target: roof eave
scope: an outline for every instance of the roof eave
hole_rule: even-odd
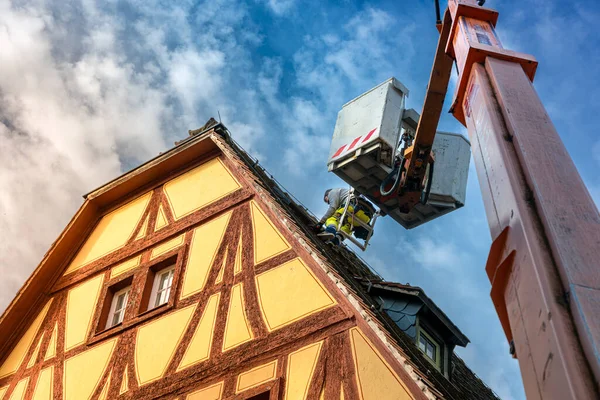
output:
[[[187,138],[179,142],[173,147],[131,170],[119,176],[99,187],[82,196],[86,199],[93,199],[105,193],[106,191],[114,189],[114,187],[145,173],[149,169],[159,164],[163,164],[164,161],[176,155],[187,151],[198,143],[204,140],[208,137],[208,133],[222,129],[227,129],[220,123],[198,133],[195,133]],[[211,150],[219,150],[218,146],[212,141],[206,143],[210,144]],[[200,149],[204,155],[208,149]]]

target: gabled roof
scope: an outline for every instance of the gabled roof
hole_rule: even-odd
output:
[[[224,151],[218,142],[222,141],[260,187],[269,193],[272,201],[276,202],[287,216],[294,229],[302,236],[302,240],[334,269],[333,273],[342,280],[350,291],[360,299],[360,305],[368,319],[377,324],[396,343],[407,363],[433,393],[440,397],[451,399],[497,399],[494,393],[454,354],[452,360],[454,370],[451,382],[428,362],[412,340],[401,331],[385,312],[378,310],[378,303],[367,289],[367,285],[378,285],[383,290],[411,290],[425,302],[431,310],[451,324],[449,320],[419,288],[386,282],[353,252],[342,246],[334,247],[324,244],[311,228],[318,220],[291,195],[249,155],[237,145],[224,125],[218,123],[200,130],[190,131],[190,136],[169,150],[87,194],[81,207],[59,237],[52,245],[39,265],[0,318],[0,354],[5,354],[26,327],[27,322],[39,311],[46,298],[39,293],[48,293],[97,221],[104,212],[118,201],[136,196],[202,158],[208,158]],[[468,341],[455,326],[457,332]]]

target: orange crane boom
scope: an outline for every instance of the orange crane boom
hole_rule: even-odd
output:
[[[425,187],[426,165],[434,163],[434,156],[432,152],[432,148],[447,91],[454,60],[447,54],[445,48],[450,35],[451,22],[449,13],[445,13],[443,25],[438,25],[440,35],[422,111],[420,116],[412,145],[405,149],[403,155],[403,171],[399,186],[399,199],[400,207],[404,209],[412,209],[421,199],[421,194]]]
[[[478,5],[475,0],[449,0],[440,31],[440,37],[423,110],[412,146],[405,150],[403,174],[397,194],[408,208],[416,203],[423,186],[425,166],[434,160],[430,153],[454,59],[459,74],[458,83],[451,110],[454,116],[467,127],[493,241],[486,267],[491,284],[491,296],[514,357],[518,358],[527,399],[598,399],[600,376],[600,215],[532,84],[537,64],[532,56],[504,49],[495,31],[498,12]]]

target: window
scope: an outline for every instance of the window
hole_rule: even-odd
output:
[[[123,322],[123,321],[131,287],[131,286],[126,287],[113,294],[109,314],[106,323],[105,329],[108,329],[119,324]]]
[[[94,328],[89,331],[88,344],[96,343],[166,312],[174,308],[176,300],[175,296],[179,279],[180,257],[186,247],[184,246],[177,251],[165,254],[155,260],[142,263],[137,267],[109,279],[103,286],[100,296],[99,307],[95,310],[94,323]]]
[[[440,366],[440,347],[438,343],[428,334],[421,328],[418,335],[417,342],[419,348],[426,356],[431,362],[439,368]]]
[[[424,335],[420,335],[419,342],[419,348],[431,359],[435,361],[437,352],[437,346]]]
[[[155,273],[150,300],[148,304],[148,309],[152,309],[160,306],[164,304],[168,303],[170,297],[175,267],[174,265],[163,269]]]
[[[246,400],[269,400],[270,398],[270,391],[267,391],[251,397]]]
[[[94,335],[99,334],[107,330],[112,330],[114,327],[122,325],[125,321],[126,311],[131,298],[131,291],[133,280],[133,276],[129,276],[121,280],[110,284],[105,290],[102,295],[103,299],[101,307],[98,310],[98,320]]]
[[[138,312],[142,314],[159,308],[172,307],[174,299],[173,299],[176,286],[176,275],[177,255],[174,255],[148,267],[141,295],[141,299],[138,305]]]

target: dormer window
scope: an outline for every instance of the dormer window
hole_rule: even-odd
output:
[[[397,327],[399,331],[409,337],[417,348],[423,353],[424,357],[440,372],[451,380],[451,366],[454,349],[456,345],[464,347],[469,343],[468,339],[419,287],[412,286],[398,283],[381,281],[377,282],[370,282],[364,281],[365,289],[372,295],[379,304],[380,308],[391,320]]]
[[[428,334],[424,330],[420,329],[418,336],[418,347],[435,366],[439,368],[440,366],[440,347],[438,343]]]

